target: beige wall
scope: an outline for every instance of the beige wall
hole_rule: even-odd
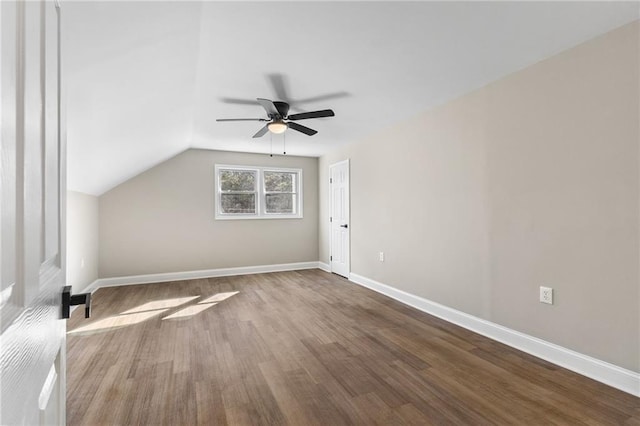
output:
[[[350,157],[351,161],[351,272],[635,371],[640,371],[639,212],[639,28],[636,22],[527,68],[468,95],[320,158],[320,218],[328,218],[328,165]],[[320,260],[329,262],[328,221],[320,221]],[[538,303],[538,288],[541,284],[555,288],[554,306]],[[385,251],[385,262],[378,262],[377,252]]]
[[[314,261],[318,261],[318,158],[275,156],[191,149],[141,174],[100,196],[100,263],[99,274],[101,278],[145,274]],[[303,172],[303,219],[214,220],[214,167],[216,163],[223,164],[301,168]]]
[[[73,285],[73,293],[81,292],[98,278],[98,219],[99,215],[98,208],[98,197],[78,192],[67,191],[67,285]]]

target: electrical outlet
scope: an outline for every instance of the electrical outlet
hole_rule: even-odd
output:
[[[541,303],[552,304],[553,304],[553,289],[549,287],[540,286],[539,300]]]
[[[379,260],[380,262],[384,262],[384,252],[379,252]]]

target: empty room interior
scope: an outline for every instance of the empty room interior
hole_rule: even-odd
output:
[[[83,305],[73,310],[66,326],[66,423],[71,425],[240,424],[384,424],[640,424],[640,2],[370,2],[62,1],[60,8],[61,81],[66,145],[66,189],[61,196],[66,209],[66,282],[74,295],[90,294],[91,316]]]

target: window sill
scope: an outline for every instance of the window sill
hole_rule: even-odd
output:
[[[262,220],[267,219],[265,220],[292,219],[303,219],[303,215],[291,215],[257,216],[236,216],[216,215],[214,220]]]

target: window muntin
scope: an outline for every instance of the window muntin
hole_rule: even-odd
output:
[[[216,219],[235,219],[302,218],[302,169],[269,168],[242,166],[215,165],[216,193],[215,207]]]

